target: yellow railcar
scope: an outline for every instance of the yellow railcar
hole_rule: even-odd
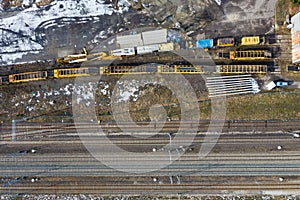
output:
[[[143,66],[113,66],[101,67],[100,70],[100,74],[105,74],[109,75],[116,74],[140,74],[159,73],[170,74],[174,73],[187,74],[200,74],[204,73],[201,66],[183,65],[174,65],[170,66],[166,65],[161,65],[155,66],[147,65]]]
[[[243,73],[252,74],[263,74],[267,73],[267,65],[221,65],[217,66],[217,73],[222,74],[245,74]]]
[[[90,76],[90,73],[88,68],[70,68],[68,69],[55,69],[54,72],[54,78],[69,78],[85,76]]]
[[[40,71],[36,72],[28,72],[24,73],[16,74],[9,75],[9,82],[12,83],[28,82],[32,81],[45,80],[47,79],[47,71]]]
[[[227,47],[234,46],[235,44],[235,39],[233,38],[221,38],[217,40],[217,46],[222,47]]]
[[[241,45],[254,45],[265,44],[265,37],[255,36],[251,37],[243,37],[241,41]]]
[[[172,66],[174,67],[174,71],[177,73],[186,74],[194,74],[198,73],[202,74],[203,72],[202,68],[201,66],[185,65],[174,65],[176,66]]]
[[[170,66],[166,65],[160,65],[162,66],[158,66],[158,73],[173,74],[171,73],[186,74],[203,74],[202,66],[184,65],[174,65]]]
[[[233,60],[267,60],[271,58],[272,56],[271,52],[267,50],[248,50],[246,51],[230,51],[230,59]]]
[[[146,65],[143,65],[139,66],[110,66],[100,67],[100,74],[112,75],[115,74],[115,75],[120,74],[140,74],[155,73],[157,72],[157,68],[156,66]]]

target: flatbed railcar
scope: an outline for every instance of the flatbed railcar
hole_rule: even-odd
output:
[[[157,67],[155,66],[142,65],[138,66],[131,66],[120,65],[116,66],[112,66],[100,67],[100,74],[112,75],[125,74],[138,74],[153,73],[157,72]]]
[[[267,60],[273,57],[270,51],[266,50],[248,50],[246,51],[230,51],[230,59],[233,60]]]
[[[217,65],[216,68],[216,72],[220,74],[245,74],[243,73],[252,74],[266,74],[268,69],[268,66],[266,65]]]
[[[112,75],[113,74],[134,74],[153,73],[174,73],[187,74],[191,74],[204,73],[201,66],[185,65],[157,65],[153,66],[149,65],[143,65],[139,66],[117,66],[101,67],[100,70],[100,74]]]
[[[48,74],[47,71],[38,71],[36,72],[28,72],[24,73],[16,74],[9,75],[9,82],[12,83],[31,82],[30,81],[46,80],[48,78]]]
[[[76,77],[89,76],[97,73],[98,70],[97,69],[85,68],[69,68],[67,69],[55,69],[54,72],[54,78],[71,78]]]
[[[194,74],[197,73],[201,73],[202,75],[203,71],[202,66],[185,65],[184,65],[175,65],[173,66],[176,73],[186,74],[190,74],[190,73]]]
[[[194,65],[196,66],[192,65],[161,65],[159,66],[158,67],[158,73],[169,74],[175,73],[180,74],[202,74],[204,73],[202,67],[203,66]]]

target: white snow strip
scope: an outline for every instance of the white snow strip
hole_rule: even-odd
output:
[[[215,0],[216,3],[220,6],[222,4],[222,0]]]

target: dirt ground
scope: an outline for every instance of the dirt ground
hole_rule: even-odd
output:
[[[27,118],[28,121],[56,122],[67,121],[72,121],[73,108],[82,109],[83,114],[86,108],[94,105],[98,119],[105,120],[114,120],[114,115],[112,112],[112,95],[119,77],[110,76],[92,85],[89,81],[81,86],[74,84],[74,79],[63,79],[34,82],[27,84],[4,85],[0,87],[0,93],[2,100],[0,105],[1,121],[9,121],[13,119],[20,119]],[[231,120],[246,120],[285,119],[300,118],[300,109],[298,105],[300,96],[297,90],[284,90],[280,89],[269,93],[263,93],[256,95],[239,96],[227,98],[226,103],[227,110],[226,119]],[[127,98],[130,103],[130,112],[131,116],[134,121],[149,121],[149,109],[155,105],[159,104],[164,106],[168,118],[172,120],[180,120],[181,107],[176,96],[171,92],[169,88],[154,84],[146,84],[141,88],[136,88],[130,93],[131,88],[124,88],[124,94],[128,92],[131,94]],[[201,85],[201,79],[191,76],[186,79],[190,79],[193,87],[196,92],[199,103],[200,115],[203,120],[210,119],[211,111],[211,104],[207,97],[207,92],[203,83]]]
[[[72,92],[78,89],[81,94],[86,94],[87,99],[79,100],[87,105],[91,101],[92,93],[96,93],[96,112],[99,118],[106,120],[113,120],[111,105],[111,94],[119,77],[109,77],[93,86],[93,88],[87,84],[79,89],[73,87],[74,79],[51,80],[20,84],[4,85],[0,86],[0,92],[2,100],[0,106],[1,120],[8,121],[15,119],[26,118],[32,121],[54,121],[71,120],[74,99],[72,99]],[[263,34],[272,27],[274,13],[272,9],[275,7],[274,0],[266,0],[262,2],[253,1],[240,3],[237,1],[224,1],[222,5],[224,16],[216,23],[211,23],[207,29],[206,34],[213,37],[232,35]],[[300,118],[300,113],[297,103],[299,98],[295,91],[281,91],[276,91],[278,93],[254,95],[230,98],[227,99],[227,119],[235,120],[240,119],[283,119]],[[180,119],[180,107],[177,100],[168,89],[154,84],[149,84],[142,88],[138,88],[135,94],[130,97],[131,105],[130,109],[131,117],[136,121],[142,121],[149,120],[149,109],[156,104],[162,104],[166,108],[167,116],[172,120],[176,120]],[[202,79],[194,75],[186,77],[190,82],[196,92],[199,102],[201,119],[210,119],[210,103],[207,99],[207,92]],[[40,63],[38,64],[28,65],[26,69],[19,66],[9,66],[1,68],[1,74],[4,75],[11,71],[21,72],[30,69],[35,70],[41,67],[50,67],[51,63]],[[285,15],[288,11],[286,1],[278,1],[276,9],[280,15],[277,15],[276,22],[285,20]],[[58,28],[60,35],[51,35],[47,36],[57,43],[53,44],[54,49],[64,38],[63,31],[65,27]],[[133,24],[140,24],[144,21],[150,23],[150,18],[143,16]],[[134,20],[135,13],[130,11],[127,15],[129,21]],[[113,16],[111,20],[116,18],[121,22],[125,21],[118,16]],[[98,23],[90,23],[88,26],[95,27]],[[290,10],[290,12],[296,12],[297,6]],[[73,46],[76,42],[76,38],[71,42]],[[262,27],[263,24],[265,28],[257,28],[257,26]],[[83,29],[80,34],[84,34]],[[112,25],[108,22],[107,26]],[[238,25],[242,22],[243,26]]]
[[[263,34],[267,33],[272,30],[272,26],[274,23],[274,10],[276,2],[275,0],[251,1],[226,0],[222,2],[221,8],[222,12],[216,20],[208,24],[207,28],[203,31],[206,38],[212,38],[230,36],[265,35]]]

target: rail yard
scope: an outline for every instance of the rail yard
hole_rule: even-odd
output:
[[[186,153],[167,167],[144,175],[118,172],[101,164],[91,156],[71,129],[66,129],[58,124],[51,127],[57,130],[49,135],[42,129],[38,131],[27,129],[28,136],[21,137],[13,144],[2,143],[6,148],[1,153],[1,161],[4,165],[1,169],[2,183],[1,191],[5,193],[13,191],[19,194],[81,194],[124,195],[122,196],[151,195],[180,195],[187,198],[194,195],[203,195],[220,194],[221,190],[229,193],[235,191],[241,196],[243,192],[252,193],[259,193],[263,191],[266,195],[276,191],[292,192],[298,195],[299,189],[298,179],[299,173],[298,157],[299,153],[299,139],[294,137],[292,133],[271,133],[239,134],[235,135],[229,134],[222,135],[214,149],[207,157],[199,159],[199,148],[205,139],[205,135],[199,134],[189,147],[181,147],[175,141],[169,149],[160,148],[169,143],[169,136],[162,134],[146,139],[130,139],[126,136],[120,137],[110,136],[110,140],[120,147],[129,151],[153,153],[154,148],[158,149],[156,160],[145,157],[135,157],[141,163],[139,168],[148,168],[161,160],[174,158],[180,153]],[[114,154],[108,151],[100,152],[113,160]],[[188,140],[189,135],[181,135],[181,141]],[[131,170],[133,166],[128,163],[122,166]],[[109,144],[100,142],[105,148],[109,149]],[[48,135],[47,140],[43,137]],[[270,126],[271,130],[275,127]]]
[[[297,199],[300,195],[300,109],[298,105],[300,84],[300,67],[295,56],[298,22],[288,15],[282,19],[275,15],[275,23],[253,32],[228,30],[225,26],[235,17],[226,14],[230,7],[239,7],[233,2],[217,2],[229,19],[221,17],[219,30],[206,30],[205,27],[215,27],[214,22],[210,21],[194,30],[178,22],[171,26],[171,15],[163,21],[140,19],[141,23],[158,23],[153,26],[138,29],[126,18],[124,27],[116,23],[117,31],[113,32],[110,27],[98,34],[97,39],[87,36],[86,32],[95,30],[86,26],[83,36],[71,38],[56,46],[47,40],[51,41],[48,35],[66,22],[71,30],[80,29],[92,18],[62,18],[40,23],[38,33],[27,42],[29,46],[41,39],[49,52],[55,52],[55,56],[46,55],[46,59],[32,59],[34,61],[3,65],[0,69],[0,96],[2,100],[0,116],[0,189],[1,199],[217,199]],[[112,1],[113,7],[108,6],[105,10],[116,9],[121,13],[110,17],[120,21],[127,1]],[[134,1],[144,14],[153,2],[142,3]],[[55,6],[62,10],[69,6],[62,3],[58,6],[50,3],[45,12]],[[74,38],[79,42],[72,48],[68,48]],[[63,36],[54,39],[58,44]],[[28,22],[25,31],[33,25]],[[113,13],[107,12],[103,16],[108,17]],[[257,2],[254,9],[263,5]],[[236,19],[236,26],[242,22]],[[21,43],[14,42],[15,47]],[[83,9],[80,13],[89,12]],[[1,28],[2,33],[8,30]]]
[[[105,53],[96,53],[88,55],[86,50],[84,49],[85,54],[69,55],[63,58],[56,59],[58,64],[53,66],[53,70],[30,72],[25,72],[17,74],[11,74],[7,76],[1,76],[1,84],[10,83],[27,82],[40,80],[44,80],[48,78],[72,78],[82,76],[102,75],[121,74],[155,73],[164,73],[193,74],[210,74],[214,73],[219,74],[242,74],[246,73],[255,74],[264,74],[268,72],[273,72],[276,66],[271,62],[272,52],[267,49],[272,49],[273,45],[261,47],[268,50],[245,50],[228,51],[228,49],[226,54],[223,49],[217,50],[217,54],[219,55],[218,63],[231,63],[226,65],[207,66],[211,68],[209,71],[205,71],[203,65],[195,65],[194,62],[205,62],[201,60],[188,61],[176,54],[177,52],[173,45],[171,45],[172,47],[161,52],[158,50],[148,47],[148,51],[143,51],[143,55],[139,54],[135,55],[136,50],[131,49],[132,54],[124,53],[124,51],[129,49],[114,50],[110,56]],[[99,60],[99,62],[95,62],[91,61],[90,67],[82,67],[81,64],[91,59],[87,57],[92,57],[92,60]],[[251,49],[251,45],[256,45],[256,41],[240,44],[244,46],[249,44]],[[108,66],[101,62],[102,60],[109,61],[116,64],[111,64]],[[149,63],[153,63],[155,62],[159,63],[155,66],[149,66]],[[233,63],[236,61],[244,62],[248,64]],[[174,51],[173,54],[162,52],[169,51]],[[249,64],[252,60],[257,62],[254,64]],[[113,53],[115,51],[120,51],[117,55]],[[176,62],[184,62],[184,64],[176,64]],[[95,66],[104,64],[104,66],[96,67]],[[247,38],[243,40],[252,40],[247,37]]]

